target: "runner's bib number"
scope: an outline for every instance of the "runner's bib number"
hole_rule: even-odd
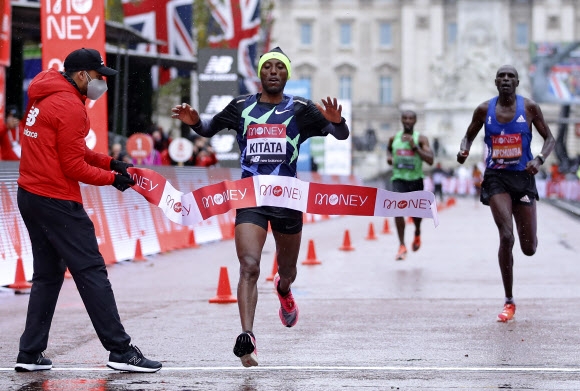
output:
[[[284,162],[286,158],[286,125],[282,124],[254,124],[247,127],[247,140],[246,159],[247,163],[268,164],[278,164]]]
[[[491,136],[492,148],[492,160],[497,164],[518,164],[522,154],[522,141],[521,134],[512,134]]]

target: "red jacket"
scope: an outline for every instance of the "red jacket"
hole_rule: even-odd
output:
[[[114,175],[110,168],[111,156],[92,151],[86,146],[85,139],[91,126],[85,104],[86,98],[58,71],[52,69],[40,73],[30,83],[28,93],[30,109],[25,113],[26,119],[21,141],[22,149],[18,185],[29,192],[42,196],[82,203],[82,199],[79,182],[100,186],[113,184]]]

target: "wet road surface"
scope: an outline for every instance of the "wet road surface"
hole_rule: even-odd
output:
[[[270,277],[274,258],[274,242],[270,235],[263,253],[255,327],[260,367],[245,369],[231,351],[236,337],[241,332],[236,304],[211,304],[207,301],[216,295],[220,267],[226,267],[234,296],[239,275],[233,240],[148,257],[146,262],[124,262],[108,268],[124,327],[147,358],[161,361],[165,367],[156,374],[129,374],[116,372],[105,367],[108,355],[99,342],[72,280],[66,279],[59,300],[46,353],[53,362],[54,370],[34,373],[16,373],[13,368],[24,323],[28,296],[0,289],[0,391],[51,391],[220,390],[229,391],[283,390],[292,391],[347,390],[580,390],[580,316],[579,309],[580,243],[577,238],[580,220],[546,203],[538,203],[538,252],[532,257],[523,256],[516,239],[514,289],[517,306],[516,319],[505,325],[494,320],[503,306],[503,291],[497,260],[498,237],[489,209],[468,198],[459,198],[454,206],[440,210],[440,224],[436,229],[431,219],[422,221],[422,249],[410,253],[405,261],[394,261],[398,245],[393,218],[388,219],[391,234],[383,234],[384,218],[340,216],[304,226],[298,276],[292,290],[300,309],[300,320],[294,328],[283,327],[278,317],[278,303]],[[303,265],[312,238],[319,265]],[[339,251],[348,229],[354,251]],[[409,248],[414,229],[407,224],[406,235]],[[371,223],[376,239],[367,239]]]

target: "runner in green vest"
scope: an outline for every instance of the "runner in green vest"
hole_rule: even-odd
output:
[[[419,191],[424,189],[423,179],[424,175],[422,166],[423,161],[432,166],[434,159],[434,155],[431,149],[427,138],[414,131],[414,127],[417,121],[417,116],[415,112],[407,110],[402,112],[401,119],[403,130],[398,132],[392,137],[389,140],[387,148],[387,163],[393,166],[393,174],[391,179],[394,192],[406,192]],[[400,244],[395,260],[402,260],[406,259],[407,249],[404,241],[405,221],[404,217],[395,217],[397,232]],[[415,225],[414,239],[412,243],[412,250],[417,251],[421,246],[420,231],[421,218],[413,217],[413,221]]]

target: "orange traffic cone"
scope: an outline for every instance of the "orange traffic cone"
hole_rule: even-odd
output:
[[[196,243],[195,234],[193,229],[191,229],[189,234],[188,241],[188,246],[191,248],[199,248],[200,246]]]
[[[272,271],[270,276],[266,277],[266,281],[273,281],[275,276],[278,271],[277,257],[276,253],[274,257]]]
[[[141,244],[140,239],[137,239],[136,246],[135,255],[133,259],[133,261],[146,261],[145,257],[143,256]]]
[[[308,248],[307,259],[302,262],[303,265],[317,265],[322,263],[317,259],[315,250],[314,245],[314,241],[310,238]]]
[[[366,240],[375,240],[377,239],[376,235],[375,237],[374,226],[372,222],[369,225],[368,234],[366,238]]]
[[[339,250],[344,251],[350,251],[354,250],[354,247],[351,246],[349,230],[346,230],[344,236],[343,244],[342,247],[339,248]]]
[[[220,223],[220,229],[222,234],[222,238],[225,240],[234,239],[235,235],[235,223],[231,222],[227,222],[223,223]]]
[[[382,233],[385,234],[391,234],[392,232],[390,230],[388,218],[385,218],[383,229]]]
[[[456,201],[454,197],[449,197],[447,201],[447,202],[446,206],[449,207],[454,206],[456,203]]]
[[[8,288],[19,290],[28,289],[33,286],[26,280],[24,270],[22,258],[19,257],[17,260],[15,276],[15,280],[13,284],[8,285]]]
[[[218,281],[217,295],[213,298],[209,299],[209,303],[233,303],[237,302],[236,297],[232,296],[230,284],[227,269],[227,267],[220,267],[219,283]]]

